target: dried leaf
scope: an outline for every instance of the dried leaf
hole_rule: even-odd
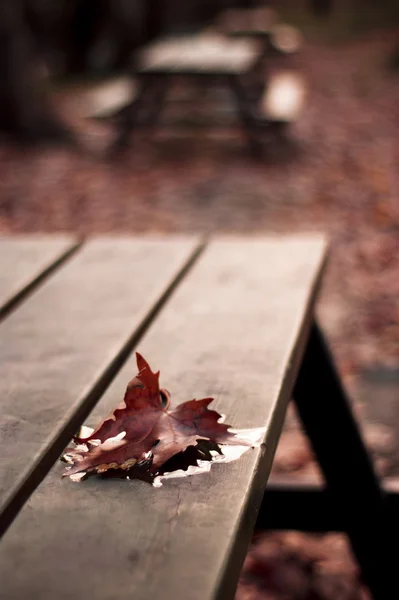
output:
[[[159,389],[159,372],[153,373],[148,364],[140,354],[136,352],[137,366],[140,373],[130,381],[127,387],[123,402],[86,438],[74,437],[75,443],[84,443],[93,439],[103,442],[109,438],[115,437],[124,430],[137,441],[146,437],[152,429],[159,418],[162,407],[163,398],[167,398],[169,405],[169,395],[167,391]]]
[[[128,471],[137,465],[148,465],[149,470],[155,475],[170,458],[192,446],[196,446],[199,440],[209,440],[217,444],[225,444],[249,447],[255,443],[247,434],[240,439],[235,432],[229,430],[229,426],[221,422],[222,418],[220,414],[208,408],[213,399],[190,400],[179,405],[174,410],[168,411],[170,396],[168,392],[159,388],[159,372],[154,373],[143,357],[136,353],[139,372],[128,385],[123,402],[93,431],[86,428],[87,436],[73,438],[77,446],[66,451],[63,459],[73,465],[63,475],[68,476],[83,472],[91,472],[104,473],[112,469]]]

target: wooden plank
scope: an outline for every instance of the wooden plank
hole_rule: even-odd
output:
[[[137,83],[132,77],[125,76],[112,79],[94,87],[86,95],[85,101],[83,103],[84,113],[83,117],[103,120],[109,119],[117,115],[120,110],[125,106],[129,105],[136,100],[139,91],[139,87]]]
[[[0,237],[0,318],[7,313],[27,294],[70,254],[76,247],[77,243],[72,236],[63,235],[59,236],[33,236],[26,236]]]
[[[161,383],[171,391],[174,403],[197,397],[215,396],[215,408],[225,414],[228,421],[239,427],[267,426],[264,445],[249,451],[236,462],[214,465],[209,473],[165,482],[160,489],[143,482],[92,478],[79,484],[60,478],[64,465],[57,464],[34,493],[4,538],[0,551],[1,599],[23,600],[27,597],[45,600],[92,597],[98,600],[150,599],[203,600],[232,598],[266,484],[294,380],[306,340],[323,259],[324,245],[322,238],[305,236],[247,241],[234,240],[214,241],[208,248],[140,343],[139,349],[155,369],[161,368]],[[88,424],[94,424],[119,402],[128,381],[136,371],[132,356],[88,419]]]
[[[176,279],[197,250],[198,244],[194,239],[184,238],[174,240],[109,238],[90,241],[76,256],[0,326],[0,500],[0,532],[4,531],[23,503],[51,466],[58,455],[115,374]]]
[[[261,51],[259,44],[251,40],[228,38],[222,35],[207,33],[203,33],[193,36],[181,36],[160,40],[149,45],[140,52],[139,61],[139,72],[150,74],[183,74],[190,75],[199,74],[208,75],[219,74],[224,75],[245,73],[252,68],[259,58]]]

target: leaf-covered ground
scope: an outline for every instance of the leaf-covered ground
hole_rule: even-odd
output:
[[[0,232],[75,231],[82,234],[110,232],[183,232],[254,233],[320,230],[327,232],[331,240],[331,258],[320,305],[320,318],[329,335],[341,372],[356,397],[360,374],[378,368],[393,372],[399,367],[399,111],[399,75],[389,71],[385,64],[399,32],[382,33],[375,33],[353,42],[333,47],[308,45],[297,62],[309,82],[309,100],[303,115],[290,131],[291,143],[268,147],[264,161],[255,162],[248,157],[242,133],[234,124],[215,131],[202,128],[177,129],[173,124],[177,116],[191,122],[205,117],[202,105],[189,102],[197,93],[182,87],[175,92],[185,103],[167,109],[165,119],[169,125],[156,135],[148,132],[137,135],[132,150],[120,161],[112,163],[98,158],[112,138],[111,126],[83,120],[79,93],[58,94],[54,99],[85,145],[95,152],[90,156],[63,150],[21,150],[2,143],[0,147]],[[280,599],[359,600],[365,598],[359,588],[356,572],[342,536],[315,537],[286,533],[258,537],[249,553],[238,593],[237,600]],[[317,477],[316,468],[291,416],[276,458],[275,475],[288,474],[303,478]],[[355,407],[362,419],[381,474],[393,475],[393,431],[385,423],[369,424],[367,407],[358,402]],[[221,106],[223,118],[232,119],[226,94],[208,92],[207,96]]]

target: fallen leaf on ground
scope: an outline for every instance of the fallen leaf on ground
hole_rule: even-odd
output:
[[[221,444],[241,447],[241,451],[230,453],[225,459],[229,461],[233,455],[237,459],[247,448],[255,444],[265,429],[230,431],[230,426],[222,422],[222,416],[217,412],[208,408],[213,399],[190,400],[179,405],[174,410],[168,410],[171,394],[159,387],[159,372],[154,373],[141,355],[136,353],[139,372],[128,384],[123,402],[86,437],[76,436],[74,440],[76,447],[66,449],[63,459],[71,464],[64,474],[78,480],[88,473],[105,473],[111,470],[121,470],[126,471],[140,467],[154,475],[174,456],[185,451],[192,446],[198,446],[198,440],[207,440],[217,445]],[[205,461],[195,461],[194,467],[200,467],[198,473],[210,468],[204,468]],[[206,459],[209,463],[219,452],[209,453]],[[198,456],[202,458],[203,451]]]

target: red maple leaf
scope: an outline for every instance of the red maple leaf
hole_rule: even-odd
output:
[[[213,399],[190,400],[179,405],[173,410],[168,410],[170,394],[159,387],[159,372],[153,373],[147,362],[140,354],[136,353],[139,374],[128,384],[123,402],[86,438],[74,437],[75,443],[88,445],[67,451],[74,465],[63,474],[67,476],[84,471],[104,472],[110,469],[128,469],[136,464],[151,460],[151,470],[154,474],[166,461],[176,454],[183,451],[189,446],[195,446],[198,440],[203,439],[219,444],[233,444],[250,445],[246,441],[238,439],[235,434],[228,431],[230,426],[220,422],[221,414],[207,408]],[[99,445],[88,444],[94,440],[99,440]]]

